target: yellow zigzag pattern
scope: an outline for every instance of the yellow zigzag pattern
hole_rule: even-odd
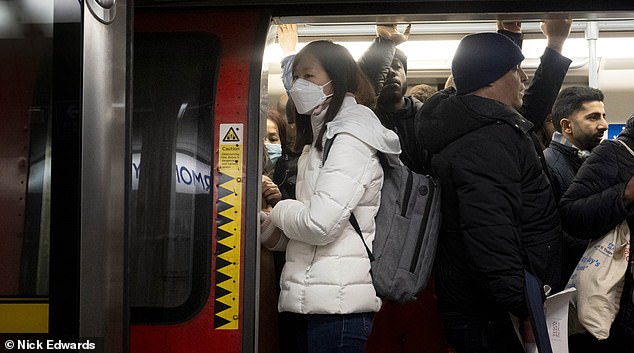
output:
[[[216,235],[216,250],[217,254],[215,274],[216,281],[214,311],[214,329],[220,329],[235,330],[239,328],[239,305],[240,283],[240,250],[242,185],[240,177],[219,173],[219,180],[227,180],[217,188],[219,193]]]

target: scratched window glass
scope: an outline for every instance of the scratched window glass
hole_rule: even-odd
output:
[[[213,39],[199,34],[152,34],[140,33],[135,39],[131,170],[129,263],[130,267],[130,298],[133,322],[137,316],[149,321],[159,320],[176,321],[191,314],[208,295],[208,275],[196,272],[209,271],[212,203],[212,174],[213,88],[217,49]]]

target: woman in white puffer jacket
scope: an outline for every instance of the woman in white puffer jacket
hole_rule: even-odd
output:
[[[356,102],[354,94],[371,87],[348,51],[343,47],[328,41],[316,41],[308,44],[296,56],[293,65],[293,84],[290,95],[298,113],[307,115],[297,120],[297,146],[304,146],[299,160],[296,192],[297,200],[281,200],[273,209],[270,216],[272,224],[281,229],[288,239],[286,259],[281,278],[281,290],[278,307],[279,311],[295,313],[298,332],[282,335],[303,342],[307,353],[323,352],[361,353],[370,330],[373,314],[381,307],[381,301],[376,295],[370,275],[370,264],[363,242],[348,221],[352,211],[356,216],[367,244],[371,247],[375,228],[374,218],[379,206],[383,175],[377,152],[396,154],[400,153],[399,139],[395,133],[383,127],[371,109]],[[337,136],[322,167],[323,142],[337,134]]]

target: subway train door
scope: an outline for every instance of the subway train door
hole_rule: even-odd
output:
[[[127,0],[89,0],[81,1],[0,1],[0,54],[3,70],[0,80],[0,122],[0,270],[0,334],[5,334],[4,348],[22,350],[17,334],[33,343],[38,339],[59,339],[69,344],[79,337],[92,339],[96,351],[119,352],[127,350],[127,329],[123,299],[124,248],[125,110]]]
[[[129,190],[129,225],[128,260],[129,264],[130,352],[255,352],[257,306],[256,273],[259,245],[256,241],[260,160],[259,86],[262,67],[262,55],[269,23],[269,16],[250,11],[228,12],[220,10],[156,10],[137,8],[134,20],[132,79],[131,182]]]

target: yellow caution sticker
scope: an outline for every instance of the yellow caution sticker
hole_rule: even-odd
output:
[[[239,328],[241,248],[242,208],[243,184],[242,180],[243,152],[243,124],[220,124],[218,165],[216,178],[217,186],[216,222],[215,237],[215,250],[216,258],[214,271],[215,277],[214,300],[214,329],[235,330]]]

